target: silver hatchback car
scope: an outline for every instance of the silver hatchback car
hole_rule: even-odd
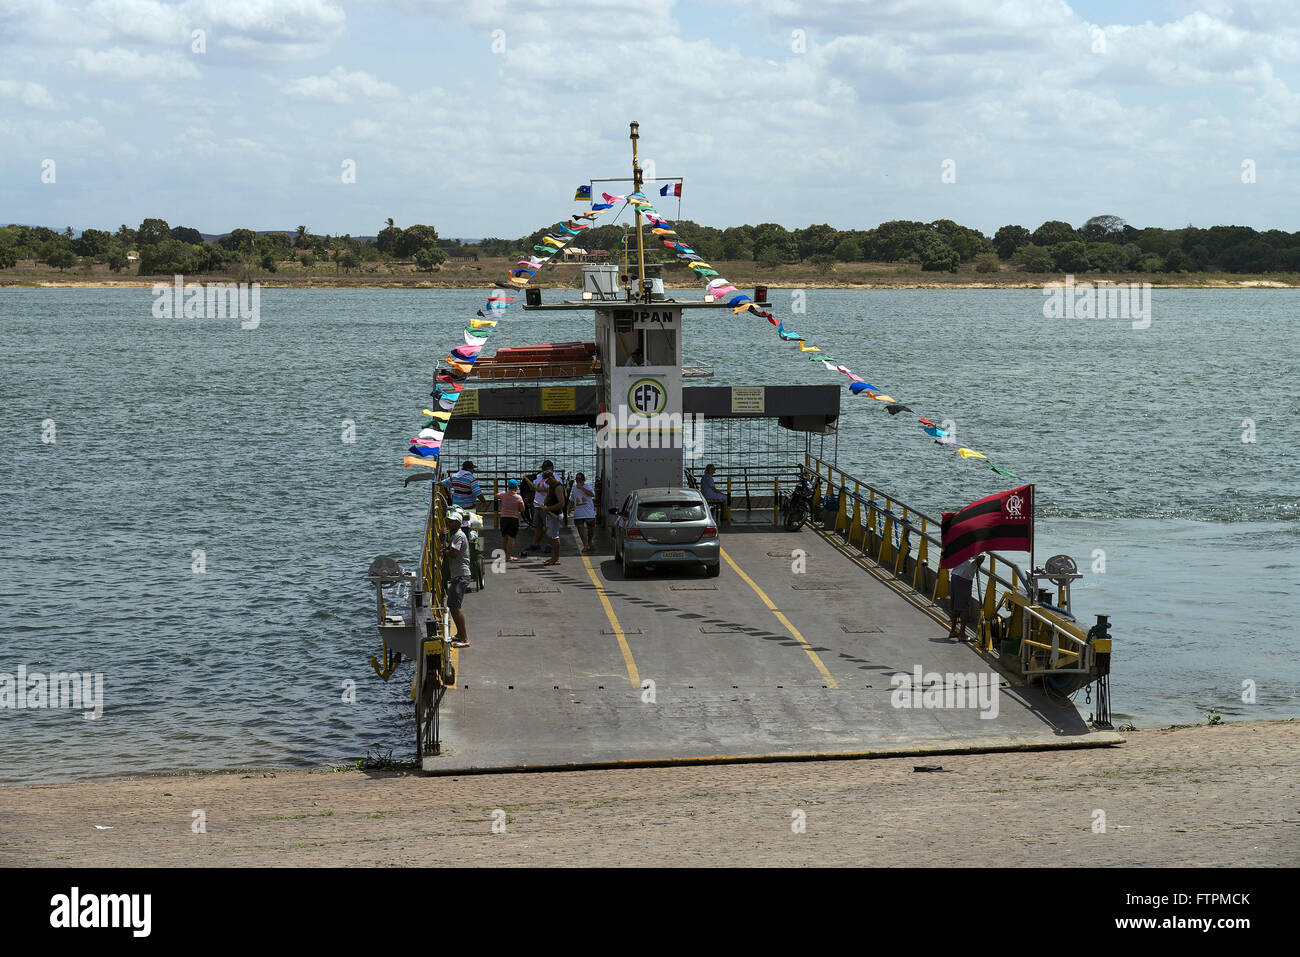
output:
[[[662,487],[641,489],[629,495],[620,509],[610,509],[613,515],[612,536],[615,559],[621,562],[625,577],[631,577],[644,567],[651,565],[703,564],[709,577],[717,577],[720,572],[721,551],[716,522],[703,496],[697,490]]]

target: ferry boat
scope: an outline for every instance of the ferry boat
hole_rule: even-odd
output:
[[[418,757],[426,774],[801,759],[1108,745],[1123,740],[1111,729],[1109,694],[1111,639],[1106,615],[1087,625],[1073,611],[1070,585],[1082,576],[1067,555],[1026,570],[1004,554],[990,553],[975,579],[968,643],[948,640],[951,573],[940,566],[941,520],[836,463],[842,385],[691,386],[682,358],[695,322],[719,310],[766,313],[766,292],[667,296],[646,263],[647,224],[673,249],[689,249],[644,196],[636,123],[631,124],[632,176],[591,181],[628,184],[635,219],[636,271],[588,263],[578,296],[548,303],[527,281],[603,204],[571,219],[507,276],[465,332],[471,348],[454,350],[435,375],[429,437],[412,446],[407,487],[429,493],[414,571],[383,555],[370,566],[381,648],[370,664],[385,682],[409,659]],[[494,499],[509,479],[536,474],[544,457],[570,487],[577,471],[594,480],[598,503],[592,552],[581,553],[573,526],[561,529],[561,564],[503,560],[497,512],[481,513],[473,550],[474,584],[464,603],[472,642],[460,652],[447,606],[447,499],[441,483],[465,459],[473,459],[484,494]],[[609,513],[639,488],[698,487],[708,463],[731,505],[719,511],[722,563],[718,577],[668,567],[626,578],[611,549]],[[507,306],[523,290],[525,312],[590,312],[592,340],[477,350],[507,327]],[[618,412],[683,423],[653,443],[625,441]],[[810,522],[788,531],[789,495],[801,477],[817,487]],[[704,435],[694,447],[686,441],[688,424],[703,421]],[[525,526],[518,546],[534,538]]]

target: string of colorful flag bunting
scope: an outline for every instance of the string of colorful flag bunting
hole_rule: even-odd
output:
[[[427,419],[416,436],[410,439],[409,454],[403,457],[403,468],[422,467],[437,469],[440,450],[457,401],[484,345],[493,333],[515,297],[512,293],[524,287],[539,270],[600,216],[600,210],[612,208],[612,204],[594,204],[591,211],[576,214],[554,228],[533,247],[533,256],[519,260],[509,271],[505,282],[496,282],[484,308],[477,311],[464,328],[463,343],[452,348],[436,373],[434,393],[437,408],[422,410]]]
[[[816,346],[809,345],[804,336],[788,328],[769,311],[760,309],[753,299],[723,277],[677,235],[672,223],[660,216],[646,196],[638,191],[625,196],[602,193],[603,203],[592,202],[589,212],[577,213],[548,233],[532,249],[533,255],[519,261],[509,270],[506,282],[495,282],[496,289],[463,330],[464,344],[452,348],[434,379],[438,410],[424,409],[423,414],[428,417],[417,436],[410,440],[409,454],[403,460],[404,467],[422,466],[436,469],[441,445],[454,408],[482,348],[515,298],[508,293],[524,288],[532,277],[605,211],[622,202],[636,207],[650,225],[652,234],[703,281],[711,298],[730,307],[735,315],[749,311],[770,321],[782,341],[797,342],[800,352],[830,371],[848,376],[850,392],[880,401],[892,417],[907,412],[914,416],[923,432],[941,447],[964,459],[982,459],[989,469],[1002,476],[1019,479],[1016,474],[997,465],[986,454],[961,445],[951,433],[873,385]],[[576,190],[575,201],[592,201],[590,185]],[[680,183],[673,192],[664,195],[680,195]]]
[[[805,337],[788,328],[769,311],[760,309],[750,296],[740,293],[736,286],[723,277],[678,236],[671,222],[661,217],[644,194],[637,192],[624,197],[602,194],[607,204],[624,201],[638,208],[641,214],[651,225],[651,233],[659,238],[667,248],[705,283],[707,291],[713,300],[730,306],[734,315],[750,312],[767,319],[774,327],[781,340],[798,343],[801,354],[807,353],[809,361],[820,362],[826,370],[846,375],[850,380],[849,388],[853,395],[863,395],[882,403],[891,416],[906,412],[914,416],[924,433],[933,439],[936,444],[962,458],[983,460],[988,468],[1000,475],[1019,479],[1014,473],[999,466],[983,453],[961,445],[951,433],[874,386],[818,347],[809,345]]]

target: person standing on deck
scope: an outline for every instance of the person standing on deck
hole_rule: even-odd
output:
[[[980,554],[953,568],[950,574],[950,631],[948,637],[961,642],[967,641],[966,633],[967,619],[971,604],[972,583],[978,569],[985,556]]]
[[[705,470],[705,474],[701,482],[701,493],[714,511],[719,522],[727,514],[726,509],[729,503],[729,496],[716,488],[714,473],[716,467],[712,464],[708,464]]]
[[[545,528],[543,517],[543,511],[549,488],[548,484],[544,481],[544,476],[555,467],[550,459],[542,463],[541,470],[528,481],[533,489],[533,517],[534,541],[532,545],[525,549],[524,555],[535,549],[540,548]]]
[[[584,474],[580,472],[576,475],[570,503],[573,513],[573,519],[582,542],[582,552],[590,553],[595,519],[595,493],[586,483]]]
[[[488,501],[483,494],[474,474],[476,467],[472,461],[467,460],[462,463],[461,469],[443,481],[443,487],[448,489],[451,495],[451,500],[453,508],[477,511],[488,506]]]
[[[519,491],[523,502],[521,517],[530,529],[535,527],[539,520],[535,512],[535,500],[536,488],[533,480],[528,474],[521,475]]]
[[[462,608],[464,597],[471,580],[470,547],[467,535],[461,528],[462,514],[454,509],[448,512],[448,545],[450,561],[450,578],[447,589],[447,606],[457,630],[456,638],[452,643],[453,647],[464,648],[469,646],[469,635]]]
[[[503,547],[508,562],[519,561],[512,553],[519,530],[519,518],[524,506],[519,490],[519,482],[514,479],[509,479],[506,490],[497,494],[500,504],[500,516]]]
[[[552,552],[551,558],[542,564],[546,565],[559,565],[559,549],[560,521],[565,509],[566,501],[563,485],[550,471],[543,473],[542,480],[546,483],[548,490],[542,509],[545,534],[551,546]]]

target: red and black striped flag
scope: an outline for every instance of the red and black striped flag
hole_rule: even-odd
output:
[[[1031,551],[1033,540],[1033,485],[1026,486],[984,497],[954,513],[942,513],[942,547],[941,568],[952,568],[979,554],[992,551]]]

